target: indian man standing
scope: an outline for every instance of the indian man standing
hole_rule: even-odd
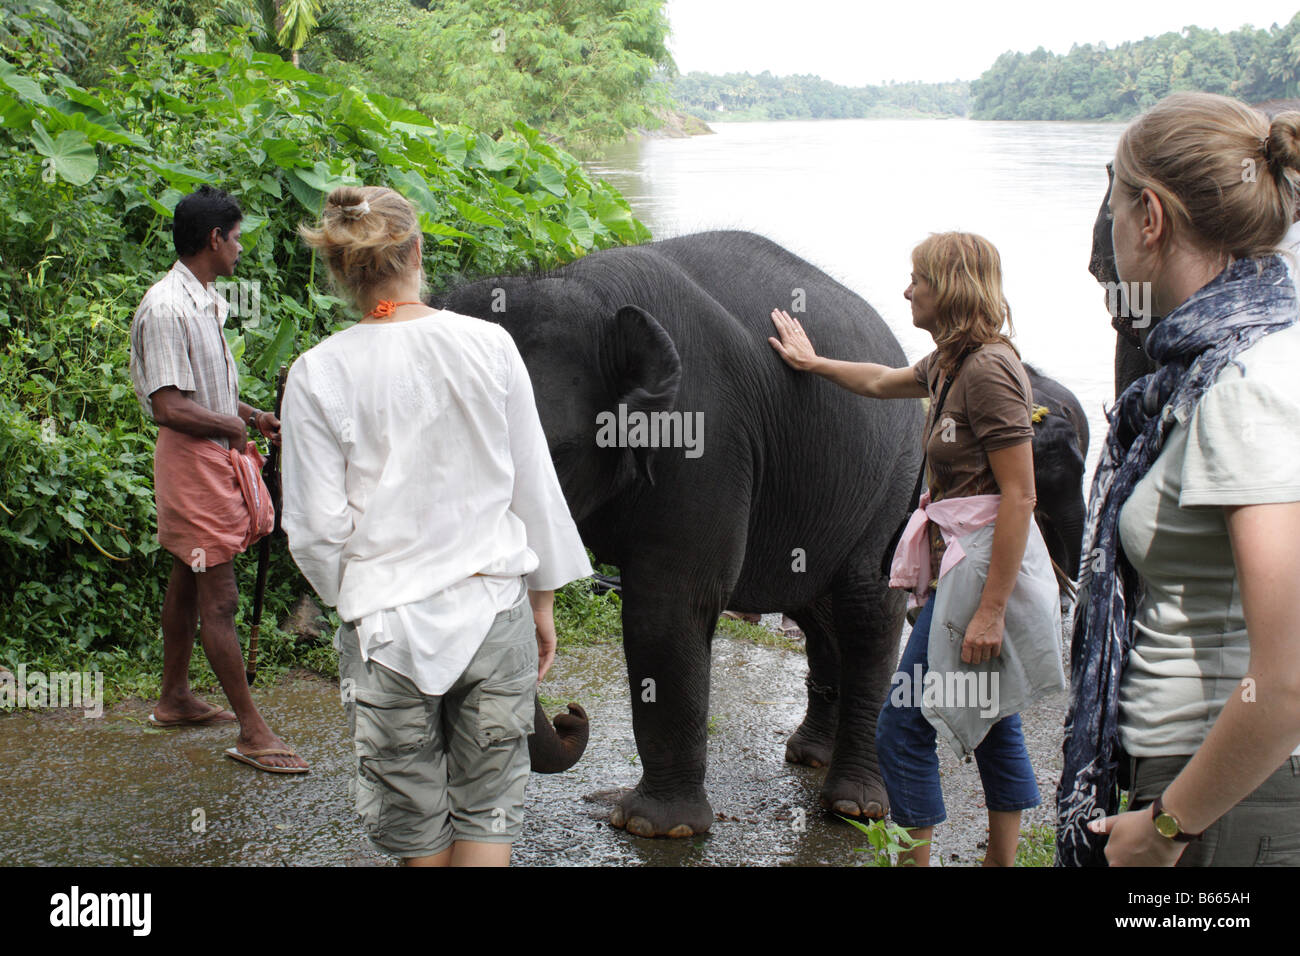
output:
[[[235,198],[206,184],[176,204],[173,221],[173,239],[178,259],[166,276],[149,289],[134,316],[130,332],[130,374],[141,408],[159,425],[154,464],[159,543],[174,557],[162,613],[164,656],[161,697],[149,719],[156,726],[208,725],[239,720],[238,745],[225,751],[229,757],[270,772],[305,773],[308,766],[270,730],[251,699],[234,622],[238,599],[232,559],[268,531],[274,517],[260,473],[261,457],[246,436],[251,428],[278,445],[280,424],[276,416],[239,401],[236,365],[222,332],[228,305],[212,288],[215,278],[232,276],[241,251],[239,239],[242,212]],[[233,709],[233,714],[192,694],[187,674],[198,621],[203,650]]]

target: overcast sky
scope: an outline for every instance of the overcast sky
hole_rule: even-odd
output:
[[[811,73],[841,84],[856,86],[892,81],[975,80],[1003,51],[1012,50],[1029,52],[1041,45],[1053,52],[1067,53],[1073,43],[1104,42],[1113,45],[1194,25],[1226,32],[1247,24],[1260,28],[1288,22],[1300,9],[1298,0],[1079,0],[1063,8],[1057,0],[989,0],[979,3],[966,0],[753,0],[668,0],[668,14],[672,29],[669,45],[680,71],[771,73],[779,75]]]

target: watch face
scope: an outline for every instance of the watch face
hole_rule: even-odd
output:
[[[1155,825],[1159,833],[1168,838],[1172,838],[1178,835],[1180,831],[1179,823],[1169,814],[1162,812],[1155,819]]]

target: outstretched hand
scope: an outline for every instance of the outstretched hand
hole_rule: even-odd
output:
[[[779,340],[772,336],[767,340],[783,359],[793,368],[800,371],[807,371],[818,357],[801,324],[782,309],[773,309],[771,316],[780,336]]]

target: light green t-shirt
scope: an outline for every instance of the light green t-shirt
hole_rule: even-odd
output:
[[[1229,363],[1192,411],[1180,413],[1155,464],[1135,487],[1119,516],[1121,546],[1147,586],[1135,619],[1135,640],[1120,684],[1120,732],[1124,749],[1133,756],[1189,755],[1200,747],[1231,693],[1248,692],[1241,682],[1248,668],[1250,648],[1223,506],[1300,501],[1300,328],[1300,324],[1264,337],[1238,356],[1246,372]]]

